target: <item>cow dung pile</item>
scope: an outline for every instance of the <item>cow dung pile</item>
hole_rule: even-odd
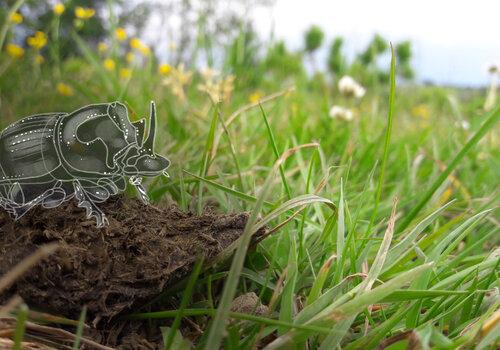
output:
[[[0,211],[0,277],[41,246],[50,242],[57,242],[60,247],[56,253],[42,261],[16,282],[8,292],[0,296],[0,305],[13,295],[19,295],[29,307],[56,315],[77,319],[84,305],[87,307],[87,323],[109,338],[109,327],[116,327],[115,319],[119,319],[119,315],[136,310],[188,275],[197,259],[203,254],[210,261],[241,236],[248,218],[246,213],[221,215],[209,210],[200,215],[182,212],[178,207],[159,208],[122,196],[117,196],[100,205],[109,220],[109,226],[97,230],[95,220],[86,218],[84,210],[70,201],[55,209],[35,208],[15,223],[5,212]],[[114,331],[113,340],[101,341],[113,346],[119,344],[121,335]]]

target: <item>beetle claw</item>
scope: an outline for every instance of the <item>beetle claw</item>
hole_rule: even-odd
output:
[[[93,216],[97,217],[96,218],[96,224],[97,228],[101,228],[105,227],[109,225],[109,221],[107,217],[103,214],[94,213]]]
[[[81,184],[77,182],[74,183],[75,191],[75,195],[78,202],[77,206],[85,209],[87,218],[96,217],[96,227],[101,228],[106,226],[110,223],[104,214],[92,201],[88,196]]]

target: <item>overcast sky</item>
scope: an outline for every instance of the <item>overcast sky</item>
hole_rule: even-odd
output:
[[[430,80],[437,83],[470,86],[484,85],[488,82],[487,65],[494,62],[500,63],[500,0],[427,0],[413,1],[399,0],[278,0],[272,9],[257,10],[254,15],[257,30],[264,38],[268,38],[272,27],[277,38],[283,38],[293,49],[303,46],[303,33],[312,23],[322,27],[326,34],[327,44],[334,37],[340,35],[346,39],[346,53],[350,56],[364,48],[374,33],[378,32],[387,39],[395,42],[409,38],[414,44],[414,65],[419,80]]]

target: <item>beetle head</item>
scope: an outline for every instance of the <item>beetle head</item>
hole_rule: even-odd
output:
[[[126,176],[157,176],[164,172],[170,164],[170,161],[164,157],[155,153],[154,150],[154,144],[156,133],[156,108],[154,102],[151,102],[151,110],[149,134],[146,140],[142,142],[138,142],[137,146],[131,147],[126,153],[123,159],[124,168],[122,170]]]

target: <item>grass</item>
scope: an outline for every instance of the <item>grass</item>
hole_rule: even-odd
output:
[[[170,179],[151,179],[145,185],[155,202],[174,202],[186,210],[192,202],[200,212],[208,200],[216,200],[223,212],[246,211],[251,213],[242,237],[225,253],[232,264],[202,269],[199,262],[189,280],[170,292],[170,297],[180,301],[178,310],[157,302],[151,312],[132,311],[128,317],[136,319],[172,319],[153,326],[162,327],[166,348],[229,349],[256,349],[259,343],[267,349],[372,349],[381,344],[398,350],[414,340],[424,349],[495,348],[499,340],[498,297],[500,262],[498,211],[498,124],[500,106],[485,114],[478,108],[483,97],[475,91],[464,93],[453,89],[402,84],[396,88],[395,59],[391,59],[391,78],[388,86],[367,87],[367,95],[357,102],[343,99],[332,84],[295,76],[283,83],[274,76],[253,87],[237,80],[231,98],[217,105],[195,87],[204,81],[198,73],[183,89],[185,100],[161,82],[151,58],[143,57],[144,63],[132,67],[132,76],[125,80],[102,67],[102,58],[75,33],[74,37],[84,56],[60,62],[64,81],[75,88],[73,97],[57,94],[55,68],[48,65],[35,68],[28,58],[16,61],[3,55],[0,61],[2,101],[0,125],[4,127],[20,117],[34,113],[72,110],[89,103],[123,99],[135,113],[133,119],[148,112],[150,99],[157,102],[160,129],[156,149],[171,160]],[[251,291],[271,308],[267,315],[253,315],[230,311],[235,296]],[[352,123],[328,117],[328,108],[337,101],[355,106],[356,115]],[[194,345],[183,339],[183,330],[194,322],[203,332]],[[250,250],[254,233],[264,225],[272,233]],[[28,310],[19,310],[15,336],[18,345]],[[457,118],[467,118],[472,128],[466,131],[456,126]],[[257,102],[247,99],[258,90],[266,92]],[[429,115],[415,113],[414,106],[425,106]],[[78,326],[77,347],[83,325],[82,319]],[[125,66],[120,55],[113,58]],[[208,323],[200,315],[210,316]]]

